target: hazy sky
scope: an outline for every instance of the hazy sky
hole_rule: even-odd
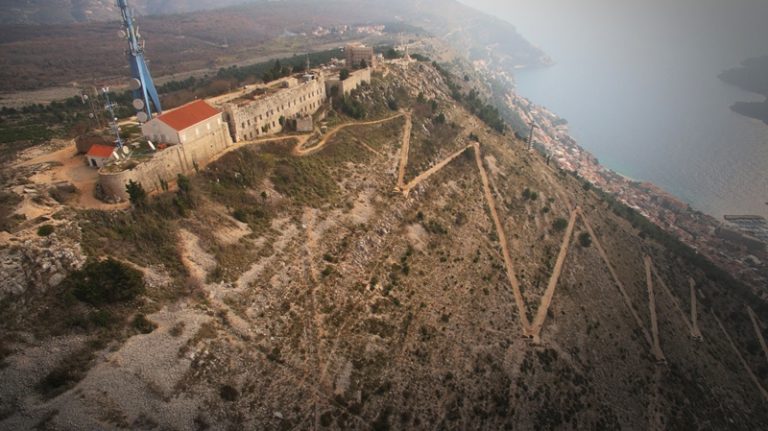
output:
[[[714,50],[732,50],[749,51],[741,47],[752,45],[762,35],[733,31],[741,27],[757,28],[768,25],[768,0],[638,0],[634,1],[582,0],[459,0],[464,3],[512,22],[524,36],[534,43],[553,50],[575,43],[593,43],[597,49],[603,40],[634,33],[640,40],[625,39],[629,49],[638,49],[640,54],[654,46],[640,46],[647,42],[680,44],[681,48],[702,48],[695,43],[688,43],[687,39],[697,38],[701,32],[713,33],[706,38],[716,43],[696,52],[688,52],[689,55],[703,55]],[[559,27],[567,29],[567,34],[558,31]],[[768,41],[763,41],[768,52]]]

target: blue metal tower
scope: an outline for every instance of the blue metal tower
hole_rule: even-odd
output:
[[[144,57],[144,44],[141,39],[133,12],[129,7],[127,0],[117,0],[117,5],[121,10],[123,20],[124,32],[124,37],[128,40],[129,47],[127,54],[130,64],[133,78],[130,87],[134,95],[133,107],[138,111],[137,116],[140,122],[146,122],[153,118],[153,108],[156,113],[161,114],[162,110],[158,94]]]

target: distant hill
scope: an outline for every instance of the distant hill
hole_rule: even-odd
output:
[[[740,67],[727,70],[720,75],[720,79],[728,83],[747,91],[763,95],[767,98],[765,102],[738,102],[732,106],[732,110],[742,115],[758,119],[768,124],[768,56],[753,58],[744,61]]]
[[[64,24],[114,20],[116,16],[115,0],[28,0],[24,1],[12,0],[0,0],[0,25],[28,24],[37,25]],[[220,8],[249,2],[249,0],[219,0],[215,2],[203,0],[132,0],[128,3],[141,15],[167,14],[191,12],[200,10]]]
[[[324,44],[340,45],[350,38],[331,35],[324,38],[311,35],[312,29],[318,26],[330,27],[347,24],[388,23],[401,22],[417,26],[442,39],[473,60],[493,59],[494,63],[512,66],[540,64],[544,54],[519,35],[511,24],[487,15],[452,0],[391,1],[384,3],[372,0],[294,0],[262,2],[210,10],[160,16],[156,14],[184,11],[212,5],[198,0],[179,1],[135,0],[130,3],[141,13],[150,14],[140,19],[141,31],[145,38],[152,70],[156,77],[196,70],[211,70],[249,62],[277,52],[283,56],[313,50]],[[0,91],[6,92],[68,86],[84,82],[118,80],[127,75],[123,42],[116,37],[119,15],[111,0],[45,2],[34,0],[18,4],[0,0],[0,50]],[[227,0],[214,3],[218,7],[236,4],[244,0]],[[285,34],[303,34],[302,38],[285,38]],[[49,23],[42,32],[38,23]]]

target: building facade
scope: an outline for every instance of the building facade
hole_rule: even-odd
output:
[[[282,131],[287,120],[311,115],[319,109],[327,98],[324,76],[319,75],[306,75],[299,79],[293,78],[281,81],[282,88],[277,89],[266,87],[261,89],[265,94],[258,94],[223,103],[222,107],[231,132],[232,138],[235,142],[243,142],[278,133]]]
[[[349,68],[359,68],[364,61],[364,67],[370,67],[375,68],[377,65],[377,59],[373,48],[358,44],[350,44],[345,47],[345,52],[346,66]]]
[[[156,144],[179,145],[205,139],[218,132],[223,122],[222,112],[202,100],[198,100],[163,114],[142,125],[142,134],[149,140]]]

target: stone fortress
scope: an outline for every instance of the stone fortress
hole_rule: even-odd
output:
[[[285,78],[270,86],[259,86],[244,96],[237,94],[230,100],[224,99],[221,104],[234,142],[253,140],[257,138],[282,132],[287,120],[310,116],[318,110],[326,99],[326,88],[324,79],[322,74],[305,74],[299,78],[293,77]]]
[[[136,151],[127,158],[113,158],[99,170],[99,186],[101,197],[110,201],[128,200],[126,186],[130,180],[139,183],[148,192],[158,191],[177,179],[178,175],[199,170],[234,145],[248,142],[283,132],[289,124],[298,132],[312,132],[314,128],[313,116],[323,107],[329,97],[348,94],[363,83],[371,81],[371,66],[377,64],[372,48],[351,45],[346,48],[347,60],[358,66],[364,59],[367,67],[354,70],[350,67],[348,77],[342,81],[340,74],[342,67],[337,63],[265,84],[247,86],[235,92],[205,100],[198,100],[166,112],[142,125],[142,134],[152,151]]]

